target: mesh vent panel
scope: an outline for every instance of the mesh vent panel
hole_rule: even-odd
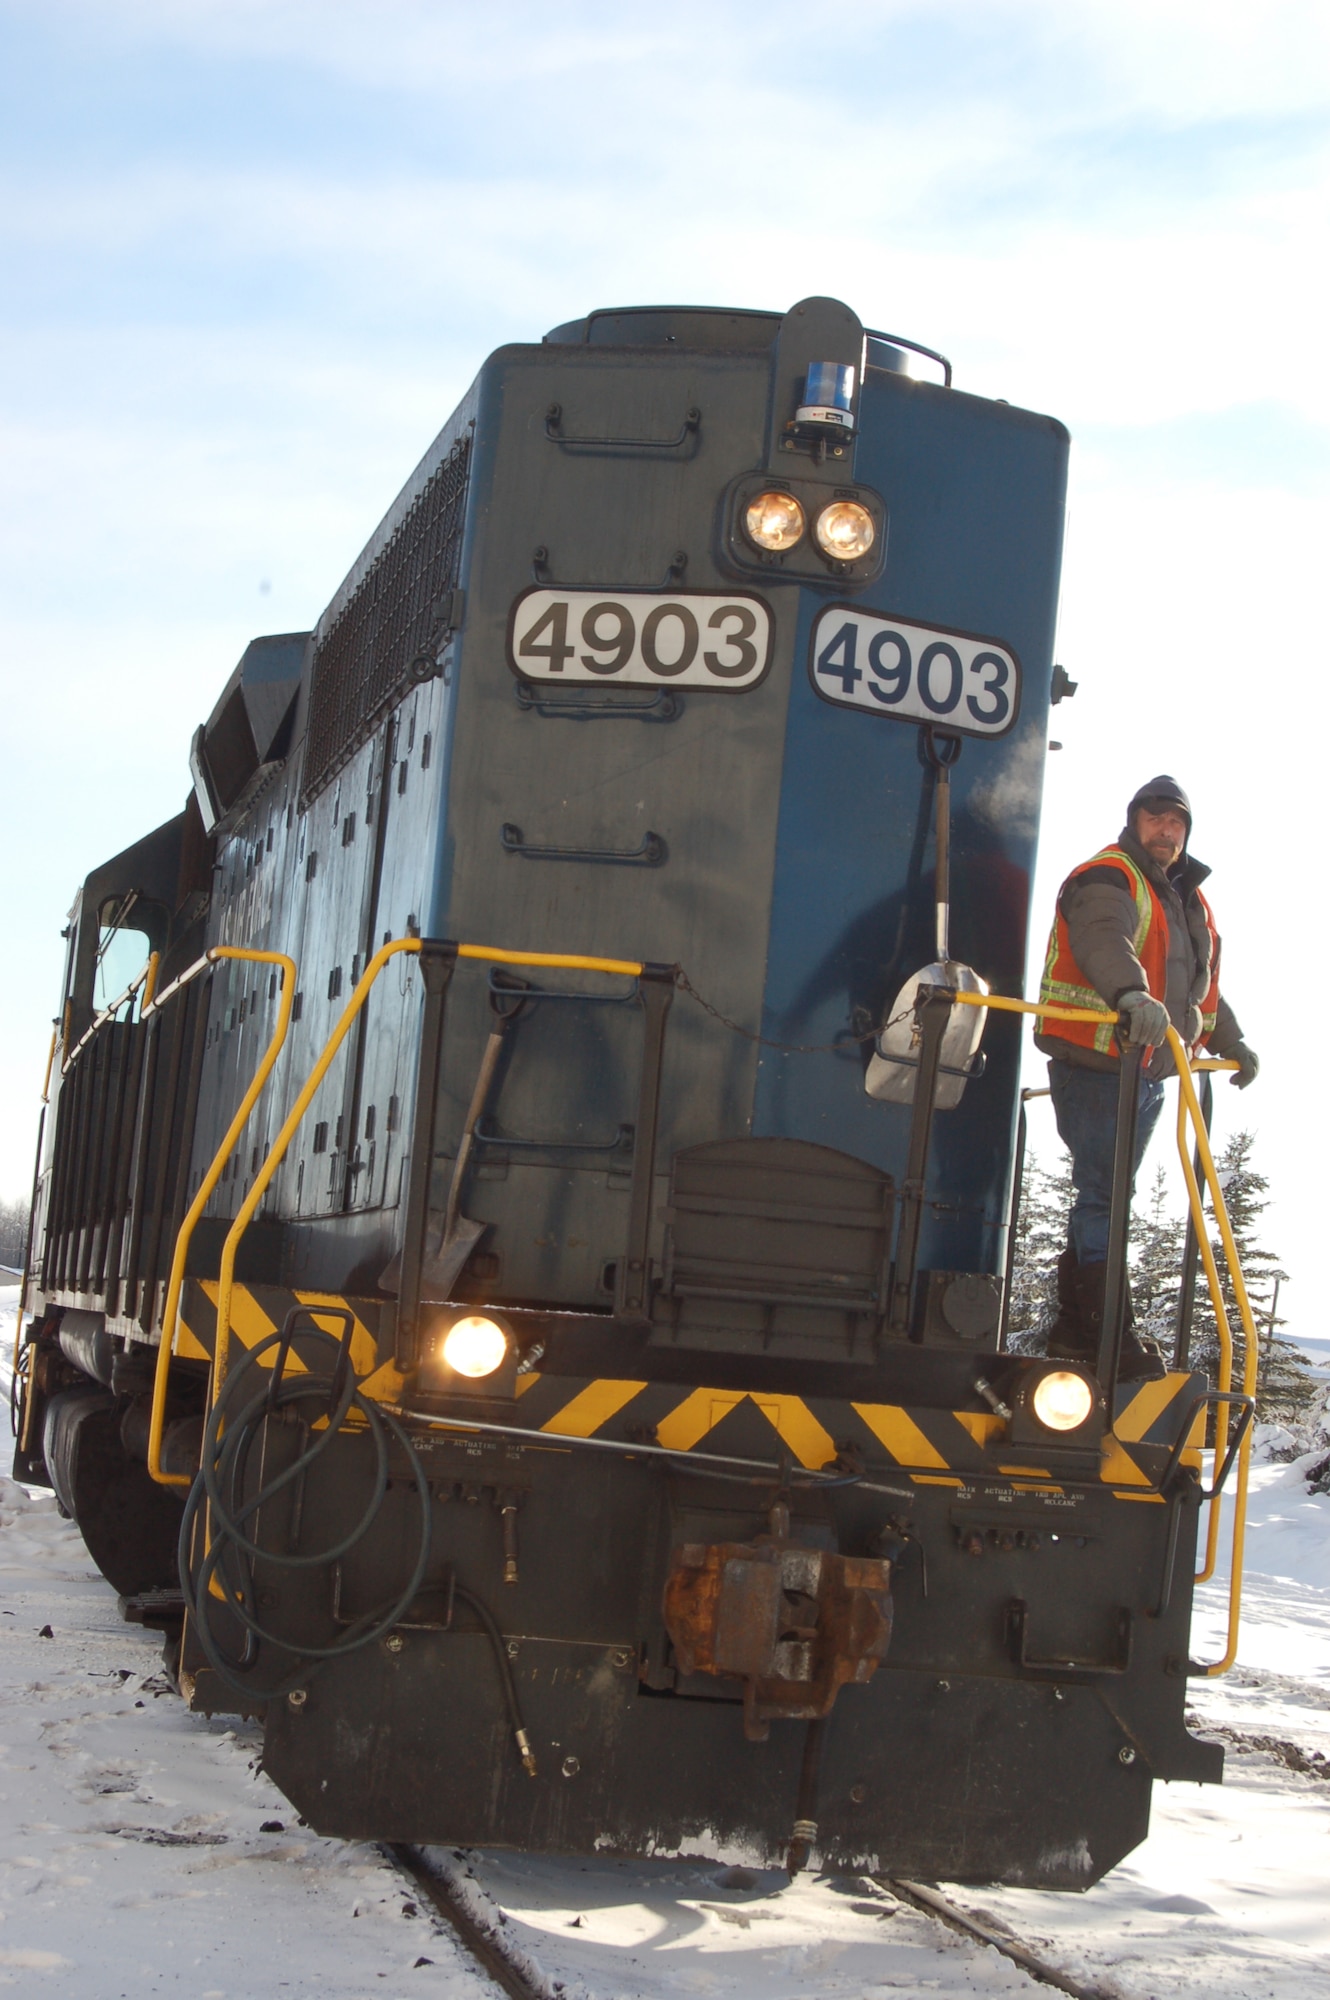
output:
[[[469,433],[462,438],[428,481],[319,644],[314,663],[301,806],[316,796],[375,728],[382,717],[416,678],[415,662],[431,655],[447,607],[445,601],[458,577],[471,444]]]

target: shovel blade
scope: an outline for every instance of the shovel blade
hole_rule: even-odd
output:
[[[421,1297],[431,1302],[449,1299],[464,1266],[489,1226],[486,1222],[458,1216],[448,1237],[438,1250],[426,1259],[421,1274]]]

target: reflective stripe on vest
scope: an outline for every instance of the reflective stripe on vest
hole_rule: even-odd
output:
[[[1154,998],[1165,999],[1167,970],[1168,924],[1166,912],[1145,876],[1122,848],[1108,847],[1072,871],[1060,889],[1047,949],[1039,997],[1042,1002],[1106,1011],[1111,1004],[1088,984],[1070,948],[1069,929],[1061,908],[1062,895],[1075,878],[1090,869],[1107,865],[1121,869],[1133,895],[1137,921],[1131,945],[1145,972],[1148,989]],[[1036,1032],[1063,1039],[1110,1056],[1117,1055],[1113,1025],[1036,1019]]]
[[[1197,889],[1196,894],[1204,915],[1210,942],[1210,984],[1201,1005],[1202,1021],[1201,1041],[1206,1042],[1216,1026],[1219,995],[1219,981],[1221,945],[1212,910],[1205,897]]]

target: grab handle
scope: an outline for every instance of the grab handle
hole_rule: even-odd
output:
[[[553,402],[547,409],[544,428],[548,440],[567,448],[598,449],[669,450],[681,448],[698,430],[701,420],[701,411],[696,406],[688,408],[677,436],[662,438],[568,435],[562,429],[562,406]]]
[[[551,699],[535,690],[529,683],[519,680],[514,683],[519,708],[545,717],[583,720],[610,717],[635,717],[652,723],[673,721],[682,711],[683,704],[677,691],[662,688],[646,701],[631,703],[606,699],[580,701]]]
[[[516,1138],[486,1127],[493,1122],[482,1118],[474,1127],[474,1138],[477,1144],[513,1150],[607,1153],[632,1150],[636,1130],[632,1124],[620,1123],[613,1138],[584,1141],[556,1138],[546,1139]]]
[[[648,830],[637,847],[625,850],[553,846],[528,843],[524,838],[521,828],[512,823],[505,823],[501,829],[501,842],[506,852],[519,854],[528,859],[561,860],[653,867],[662,865],[667,857],[666,842],[658,833]]]

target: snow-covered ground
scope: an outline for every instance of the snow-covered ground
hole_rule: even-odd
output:
[[[330,2000],[392,1995],[464,2000],[495,1991],[375,1849],[322,1840],[305,1829],[257,1769],[257,1731],[186,1714],[161,1677],[156,1636],[120,1623],[115,1600],[51,1498],[0,1481],[0,1987],[76,2000],[179,1993],[195,2000],[248,2000],[316,1992]],[[1151,1839],[1084,1898],[997,1889],[953,1889],[954,1900],[1032,1943],[1071,1975],[1127,2000],[1330,2000],[1330,1776],[1296,1769],[1283,1745],[1330,1756],[1330,1497],[1307,1494],[1303,1461],[1262,1466],[1254,1474],[1241,1666],[1223,1680],[1191,1683],[1200,1724],[1226,1732],[1230,1748],[1225,1787],[1157,1786]],[[947,1932],[867,1880],[797,1879],[725,1868],[703,1856],[645,1864],[477,1854],[439,1857],[482,1907],[488,1897],[506,1913],[506,1932],[541,1967],[552,2000],[862,2000],[891,1992],[947,2000],[1049,1992],[993,1951]],[[1211,1658],[1221,1650],[1225,1592],[1210,1585],[1198,1605],[1193,1650]],[[13,1290],[0,1291],[0,1344],[12,1339]]]

